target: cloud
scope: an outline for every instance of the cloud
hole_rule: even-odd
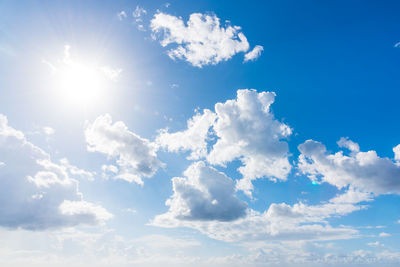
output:
[[[394,155],[395,153],[395,157],[394,157],[396,161],[400,163],[400,144],[396,146],[393,148]]]
[[[143,23],[143,16],[147,14],[147,11],[143,8],[139,6],[136,6],[135,10],[133,11],[132,15],[134,18],[137,25],[138,30],[142,31],[146,31],[144,26]]]
[[[229,25],[225,27],[221,26],[219,18],[215,15],[210,15],[198,13],[191,14],[186,25],[181,18],[160,12],[155,14],[151,22],[151,27],[152,31],[155,35],[159,34],[161,45],[164,47],[171,44],[176,44],[176,47],[168,50],[168,56],[173,59],[180,59],[185,60],[194,66],[199,67],[206,65],[214,65],[222,61],[226,61],[236,54],[242,52],[246,52],[249,48],[249,44],[244,34],[240,31],[241,27]]]
[[[250,52],[246,53],[244,58],[244,62],[251,61],[253,61],[260,57],[263,50],[263,46],[257,45]]]
[[[390,234],[385,232],[381,232],[379,235],[379,237],[389,237],[392,235]]]
[[[236,197],[235,192],[235,186],[233,181],[224,174],[200,161],[192,164],[184,173],[184,177],[178,177],[172,178],[173,190],[173,195],[168,199],[166,203],[170,208],[168,212],[164,216],[175,218],[179,220],[191,220],[208,221],[212,220],[221,221],[231,221],[246,215],[247,204]]]
[[[79,169],[74,166],[66,164],[57,164],[51,161],[49,154],[28,141],[23,133],[9,126],[6,116],[0,114],[0,161],[6,163],[0,169],[0,226],[13,229],[20,228],[31,230],[66,227],[81,224],[99,224],[113,216],[100,206],[84,201],[82,194],[78,189],[78,181],[69,177]],[[64,203],[74,203],[75,209],[81,211],[78,213],[64,213],[62,209]]]
[[[350,186],[360,191],[374,193],[375,195],[395,193],[400,195],[400,166],[388,158],[382,158],[377,155],[376,151],[372,151],[363,152],[359,151],[359,145],[346,139],[342,139],[337,143],[342,147],[350,149],[350,155],[346,155],[342,150],[333,154],[328,153],[325,146],[321,143],[312,140],[308,140],[299,146],[300,153],[298,166],[300,171],[314,181],[326,182],[335,186],[340,189],[345,187]]]
[[[400,47],[400,42],[398,42],[393,46],[396,48]]]
[[[209,133],[209,129],[213,124],[216,118],[216,114],[209,110],[205,109],[202,114],[198,113],[192,118],[187,122],[187,130],[179,132],[172,133],[168,133],[168,129],[161,130],[157,138],[157,142],[160,146],[165,147],[171,152],[187,151],[191,151],[191,155],[187,158],[194,160],[207,156],[207,144]]]
[[[97,117],[94,122],[86,126],[85,135],[88,151],[95,152],[99,152],[105,154],[109,157],[117,159],[116,163],[119,167],[119,173],[115,177],[115,178],[137,183],[142,185],[143,183],[142,177],[150,177],[154,175],[159,168],[163,166],[163,163],[159,161],[156,154],[157,146],[148,140],[143,138],[128,130],[127,126],[122,121],[118,121],[112,124],[112,117],[108,114]]]
[[[236,185],[250,196],[253,188],[251,181],[258,178],[267,177],[273,181],[286,180],[291,168],[288,158],[288,145],[285,140],[291,135],[292,131],[289,126],[276,120],[270,108],[275,99],[275,92],[259,92],[245,89],[237,91],[237,99],[215,104],[215,113],[205,109],[203,114],[198,113],[188,121],[188,125],[186,130],[174,133],[169,133],[164,129],[157,138],[158,143],[169,150],[174,152],[191,150],[190,159],[197,159],[205,157],[210,164],[223,166],[237,159],[241,161],[242,165],[238,170],[244,176]],[[210,152],[206,151],[209,146]]]
[[[53,135],[55,132],[56,131],[52,128],[48,126],[44,126],[46,127],[43,127],[43,133],[47,135]]]
[[[374,242],[370,242],[366,244],[369,246],[374,247],[382,247],[385,245],[383,244],[382,244],[378,241]]]
[[[288,160],[288,144],[283,140],[291,135],[292,131],[289,126],[276,120],[270,109],[271,106],[275,99],[275,93],[271,92],[259,92],[245,89],[247,90],[237,90],[237,98],[234,100],[229,100],[224,103],[216,103],[215,108],[217,118],[213,127],[217,140],[206,159],[211,163],[224,166],[225,164],[239,158],[243,165],[238,170],[244,177],[238,182],[238,188],[249,194],[253,188],[251,181],[258,178],[267,177],[272,180],[286,180],[287,176],[291,170],[291,166]]]
[[[342,216],[363,208],[352,203],[334,203],[330,201],[326,204],[310,206],[300,202],[293,205],[292,206],[284,203],[275,203],[271,204],[267,211],[261,213],[254,210],[249,209],[246,216],[237,219],[233,221],[203,220],[187,220],[178,217],[171,213],[171,207],[169,212],[156,216],[150,223],[155,226],[171,228],[178,227],[186,227],[195,229],[211,238],[227,242],[252,243],[256,242],[297,241],[337,240],[357,237],[358,231],[349,227],[342,226],[338,227],[333,227],[328,224],[327,219],[334,217]],[[185,209],[179,210],[180,206],[176,205],[176,210],[185,212]]]
[[[120,21],[121,21],[127,18],[127,13],[124,11],[122,11],[118,13],[117,16]]]

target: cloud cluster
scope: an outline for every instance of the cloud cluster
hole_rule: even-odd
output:
[[[358,144],[343,138],[338,143],[338,145],[349,150],[350,154],[346,155],[345,151],[340,151],[333,154],[330,154],[322,143],[312,140],[308,140],[299,146],[300,153],[298,166],[300,171],[314,181],[319,182],[326,182],[340,189],[350,186],[360,191],[374,193],[375,195],[386,194],[400,194],[400,166],[395,162],[388,158],[382,158],[377,155],[376,151],[361,152]],[[398,146],[394,148],[396,160],[397,154],[396,153]]]
[[[238,159],[242,162],[242,166],[237,170],[244,176],[238,183],[238,188],[250,195],[253,188],[251,181],[258,178],[267,177],[272,180],[286,180],[291,168],[288,158],[288,145],[285,140],[290,136],[292,131],[290,127],[276,119],[270,109],[276,94],[272,92],[259,92],[245,89],[237,91],[237,99],[215,104],[215,113],[205,109],[203,114],[197,114],[188,121],[188,128],[183,131],[172,133],[162,131],[157,139],[162,146],[167,147],[169,151],[191,150],[190,159],[197,159],[204,156],[210,164],[224,166],[228,163]],[[206,151],[209,145],[210,151]]]
[[[221,26],[220,19],[215,15],[196,13],[191,14],[186,24],[181,18],[160,12],[154,15],[150,26],[152,31],[155,35],[160,34],[160,42],[163,47],[172,44],[176,44],[176,47],[169,50],[168,54],[171,59],[183,59],[190,63],[194,66],[199,67],[210,64],[214,65],[222,61],[226,61],[236,54],[242,52],[246,52],[249,48],[249,44],[244,34],[240,31],[241,27],[228,25],[225,27]],[[246,56],[245,61],[253,60],[260,56],[262,46],[258,46]]]
[[[347,239],[357,237],[358,231],[352,228],[343,226],[337,227],[333,227],[328,223],[328,219],[333,217],[342,216],[364,208],[366,206],[358,205],[352,200],[346,200],[348,192],[333,198],[324,204],[316,205],[308,205],[300,202],[293,205],[289,205],[285,203],[271,204],[267,210],[261,213],[251,209],[248,209],[247,215],[228,222],[219,220],[191,220],[183,219],[176,215],[187,210],[178,203],[170,206],[170,210],[166,213],[156,216],[151,224],[162,227],[189,227],[197,230],[211,238],[228,242],[238,242],[242,243],[251,242],[282,241],[307,241],[328,240]],[[370,200],[367,195],[357,201],[362,202]],[[185,192],[189,193],[189,189]]]
[[[156,154],[157,146],[148,140],[143,138],[128,130],[127,126],[121,121],[113,123],[110,114],[97,117],[94,122],[87,125],[85,131],[85,136],[87,144],[87,149],[92,152],[99,152],[116,159],[116,163],[119,168],[118,173],[115,178],[137,183],[143,184],[142,177],[150,177],[154,175],[159,168],[163,166],[163,163],[159,161]],[[115,172],[115,167],[105,169]]]
[[[53,228],[83,224],[99,224],[113,216],[102,207],[85,201],[78,189],[78,181],[70,177],[75,173],[87,174],[64,160],[59,164],[52,162],[49,155],[44,151],[27,140],[23,133],[9,126],[6,116],[0,114],[0,161],[5,163],[0,169],[0,226],[11,228],[22,228],[31,230]]]

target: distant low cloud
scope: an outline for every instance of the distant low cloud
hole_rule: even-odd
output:
[[[158,159],[156,154],[157,148],[156,144],[149,141],[128,130],[127,126],[121,121],[113,123],[110,115],[108,114],[97,117],[93,123],[88,124],[85,130],[85,136],[87,144],[87,149],[92,152],[99,152],[116,159],[116,163],[119,167],[119,171],[115,178],[137,183],[142,185],[143,183],[142,177],[152,177],[158,169],[164,165]],[[113,169],[107,168],[105,169],[109,171]]]
[[[244,58],[244,62],[250,61],[254,61],[255,60],[259,57],[260,57],[263,50],[264,50],[262,46],[258,45],[257,44],[250,52],[246,53]]]
[[[191,14],[186,24],[181,18],[160,12],[153,16],[150,26],[154,35],[160,37],[160,42],[163,47],[167,46],[171,44],[176,44],[176,48],[173,48],[168,51],[168,56],[173,59],[180,59],[185,60],[194,66],[199,67],[206,65],[215,65],[222,61],[228,60],[237,53],[249,51],[249,44],[244,34],[240,31],[241,27],[228,25],[225,27],[221,26],[220,19],[215,15],[196,13]],[[261,54],[262,46],[256,46],[255,50],[251,51],[247,56],[246,61],[255,59]]]
[[[83,224],[99,224],[111,218],[111,214],[99,205],[84,201],[82,193],[78,189],[79,181],[70,177],[75,177],[90,173],[69,164],[67,160],[61,161],[59,165],[50,159],[50,155],[27,140],[23,133],[9,126],[6,116],[0,114],[0,161],[5,163],[0,169],[0,226],[13,229],[20,228],[31,230],[40,230],[72,226]]]
[[[361,152],[358,144],[343,138],[337,143],[341,146],[349,150],[350,154],[346,155],[344,151],[340,151],[333,154],[328,153],[325,146],[320,142],[309,140],[299,146],[301,154],[299,157],[299,170],[313,180],[317,182],[326,182],[335,186],[340,189],[349,186],[353,187],[361,191],[373,193],[376,195],[393,193],[400,194],[400,165],[389,158],[382,158],[377,155],[376,151]],[[398,146],[393,149],[395,153],[395,159],[398,160],[397,156]]]
[[[345,202],[346,197],[339,195],[328,201],[327,203],[318,205],[308,205],[301,202],[291,205],[284,203],[272,203],[267,210],[263,212],[258,212],[249,208],[246,216],[238,218],[232,221],[226,221],[207,219],[193,218],[190,220],[174,215],[173,211],[177,211],[177,214],[183,213],[190,214],[187,209],[183,208],[186,198],[194,197],[196,200],[196,193],[184,190],[189,193],[183,199],[178,197],[174,188],[174,193],[175,199],[167,201],[167,205],[170,205],[170,210],[166,213],[156,216],[151,222],[152,225],[169,228],[176,227],[188,227],[197,230],[211,238],[227,242],[236,242],[252,244],[267,242],[269,243],[277,241],[293,241],[297,242],[302,241],[335,240],[353,238],[357,236],[358,231],[350,227],[343,226],[333,227],[327,223],[327,219],[346,215],[355,211],[363,209],[365,207],[353,202]]]

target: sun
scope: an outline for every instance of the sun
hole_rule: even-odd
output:
[[[64,48],[64,58],[56,63],[58,64],[53,64],[46,61],[45,63],[51,67],[54,80],[54,89],[58,98],[64,102],[86,106],[93,105],[100,102],[105,98],[111,82],[116,80],[122,69],[113,69],[107,66],[100,66],[71,57],[70,52],[70,46],[66,45]]]

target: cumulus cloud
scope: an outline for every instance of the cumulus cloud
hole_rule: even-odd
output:
[[[373,193],[376,195],[393,193],[400,194],[400,167],[392,160],[388,158],[380,158],[375,151],[360,152],[358,144],[346,139],[342,139],[337,143],[342,147],[349,148],[351,152],[348,156],[342,150],[333,154],[328,153],[325,146],[321,143],[312,140],[308,140],[304,143],[298,146],[301,153],[298,166],[300,171],[314,181],[319,182],[326,182],[335,186],[340,189],[349,186],[353,187],[359,191]]]
[[[133,17],[137,26],[138,30],[142,31],[146,31],[144,26],[143,23],[143,16],[147,14],[147,11],[143,8],[139,6],[136,6],[136,7],[132,14]]]
[[[283,140],[291,135],[292,131],[289,126],[276,120],[270,108],[275,99],[275,93],[271,92],[261,92],[259,93],[255,90],[238,90],[236,100],[229,100],[224,103],[217,103],[215,106],[215,111],[217,118],[213,127],[217,140],[206,159],[212,164],[223,165],[238,158],[243,164],[238,170],[244,177],[238,182],[238,188],[249,194],[253,188],[251,181],[257,178],[267,177],[272,180],[286,180],[287,176],[291,169],[291,166],[288,160],[288,143]]]
[[[207,155],[207,142],[209,138],[209,132],[210,128],[213,124],[216,118],[216,114],[207,109],[203,111],[203,114],[198,113],[192,118],[188,121],[186,130],[180,132],[170,133],[169,134],[168,129],[161,130],[157,138],[157,143],[166,148],[171,152],[188,151],[192,151],[188,159],[198,159]]]
[[[246,212],[247,204],[236,197],[235,192],[235,186],[233,181],[224,174],[200,161],[192,164],[184,173],[184,177],[178,177],[172,178],[173,188],[173,195],[168,199],[166,203],[170,208],[168,212],[165,216],[182,220],[191,220],[208,221],[212,220],[223,221],[231,221],[241,217],[245,216]]]
[[[113,123],[110,115],[108,114],[97,117],[93,123],[87,125],[85,132],[85,136],[87,144],[87,149],[92,152],[100,152],[112,158],[116,158],[116,163],[119,167],[119,172],[114,178],[125,180],[129,182],[134,182],[139,184],[143,184],[142,177],[150,177],[154,175],[159,168],[163,166],[163,163],[159,161],[156,154],[157,146],[148,140],[143,138],[128,130],[127,126],[121,121]]]
[[[400,144],[396,146],[393,148],[393,151],[395,155],[395,157],[394,157],[396,161],[400,162]]]
[[[244,34],[240,31],[241,27],[228,25],[225,27],[221,26],[220,19],[215,15],[196,13],[191,14],[186,24],[182,18],[160,12],[155,14],[151,22],[151,28],[154,34],[160,36],[160,42],[163,47],[172,44],[176,44],[176,47],[169,50],[168,54],[171,59],[180,59],[185,60],[194,66],[199,67],[206,65],[214,65],[222,61],[228,60],[237,53],[249,51],[249,44]],[[255,58],[260,48],[259,48],[251,55]]]
[[[205,109],[203,114],[197,114],[188,121],[188,126],[186,130],[174,133],[169,133],[165,130],[161,132],[157,139],[159,143],[170,151],[191,150],[190,159],[198,159],[204,156],[210,164],[224,166],[228,163],[238,159],[242,162],[242,166],[237,170],[244,176],[237,184],[238,188],[250,195],[253,188],[251,181],[258,178],[267,177],[273,181],[286,180],[291,168],[288,158],[288,145],[285,140],[291,135],[292,131],[289,126],[278,121],[269,108],[275,100],[275,92],[259,92],[245,89],[237,91],[237,99],[215,104],[215,113]],[[206,151],[209,146],[210,152]]]
[[[82,195],[78,189],[78,181],[70,176],[80,168],[66,164],[57,164],[51,161],[50,155],[27,140],[24,134],[8,125],[8,119],[0,113],[0,161],[6,163],[0,169],[0,226],[11,228],[22,228],[31,230],[53,228],[83,224],[98,224],[113,216],[100,206],[85,202]],[[79,209],[80,213],[64,213],[62,207],[66,200],[74,204],[75,209]]]
[[[260,57],[263,50],[263,46],[257,45],[250,52],[246,53],[244,58],[244,62],[251,61],[253,61]]]

